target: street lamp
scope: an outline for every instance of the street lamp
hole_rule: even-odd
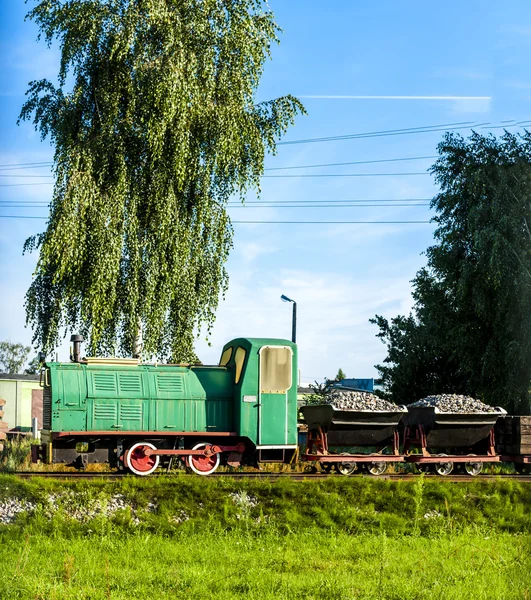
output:
[[[297,305],[295,301],[291,299],[284,295],[281,295],[281,300],[285,302],[289,302],[293,303],[292,324],[292,342],[296,344],[296,331],[297,309]]]

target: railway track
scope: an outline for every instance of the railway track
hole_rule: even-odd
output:
[[[248,479],[273,481],[287,479],[294,481],[302,481],[332,479],[345,479],[346,475],[319,473],[298,473],[250,472],[218,473],[207,476],[211,478],[225,477],[235,479]],[[53,479],[114,480],[135,477],[129,473],[117,472],[48,472],[26,471],[13,474],[21,479],[40,478]],[[467,475],[454,475],[442,476],[431,474],[424,474],[425,479],[429,481],[441,480],[458,483],[462,482],[495,480],[499,479],[517,481],[525,483],[531,483],[531,475],[503,474],[471,476]],[[416,474],[394,474],[388,473],[376,477],[363,474],[355,474],[347,477],[352,480],[363,478],[384,480],[411,481],[417,480],[420,475]],[[147,476],[150,478],[171,477],[197,477],[197,474],[181,473],[159,473]]]

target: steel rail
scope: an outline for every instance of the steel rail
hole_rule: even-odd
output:
[[[353,480],[364,478],[379,480],[410,481],[418,480],[421,474],[402,474],[390,473],[377,476],[365,474],[342,475],[330,473],[302,473],[254,472],[217,472],[206,476],[210,478],[255,479],[272,480],[289,479],[295,481],[301,481],[335,479],[349,479]],[[137,476],[124,472],[75,472],[25,471],[12,474],[22,479],[39,478],[54,479],[104,479],[113,480],[125,478],[137,478]],[[468,482],[477,481],[512,480],[531,484],[531,475],[505,474],[491,474],[472,476],[464,474],[443,476],[432,474],[423,474],[426,481]],[[184,472],[170,473],[159,472],[145,477],[154,478],[181,478],[196,477],[198,475]]]

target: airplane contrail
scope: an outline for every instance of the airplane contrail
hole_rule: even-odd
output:
[[[489,96],[392,96],[370,95],[299,95],[298,98],[315,99],[343,99],[366,100],[418,100],[451,101],[489,101],[493,98]]]

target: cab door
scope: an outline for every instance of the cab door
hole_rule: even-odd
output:
[[[287,346],[263,346],[259,352],[259,400],[258,433],[258,445],[264,447],[276,447],[288,445],[288,391],[292,386],[292,359],[293,353],[291,348]]]

